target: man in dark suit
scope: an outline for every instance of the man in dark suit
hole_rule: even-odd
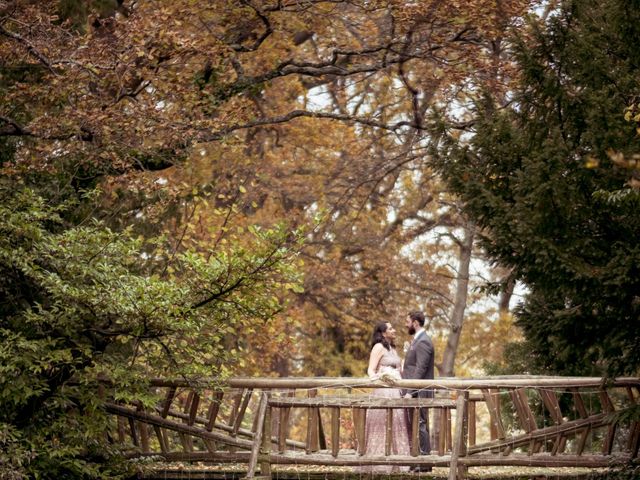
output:
[[[406,321],[407,332],[414,337],[405,358],[403,370],[403,378],[408,379],[434,379],[434,348],[431,339],[426,333],[424,329],[425,319],[423,312],[417,311],[413,311],[408,314]],[[420,408],[419,437],[420,451],[422,455],[428,455],[430,452],[430,441],[429,436],[428,413],[427,409]],[[407,391],[405,397],[422,398],[433,398],[433,390],[429,389],[421,389],[419,390]],[[416,467],[413,471],[427,471],[432,470],[429,468],[421,468]],[[409,415],[410,431],[412,415]]]

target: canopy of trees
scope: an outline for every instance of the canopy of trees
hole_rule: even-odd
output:
[[[430,2],[406,5],[402,2],[223,2],[196,6],[191,2],[130,2],[65,0],[44,2],[14,2],[4,10],[2,134],[16,158],[4,169],[59,200],[99,185],[105,195],[74,214],[79,222],[88,211],[116,230],[132,225],[137,235],[166,234],[177,250],[191,246],[219,246],[252,224],[267,226],[281,218],[292,226],[309,225],[304,256],[305,285],[282,326],[285,338],[298,334],[300,350],[254,344],[279,373],[286,374],[294,363],[312,374],[363,374],[371,325],[379,320],[401,321],[409,309],[424,308],[442,335],[460,332],[473,279],[467,273],[473,253],[473,226],[431,168],[427,148],[430,107],[460,103],[473,82],[502,92],[511,73],[503,51],[506,31],[526,9],[529,2]],[[459,337],[453,336],[442,362],[443,371],[451,375]],[[327,361],[321,363],[305,358],[308,352],[319,352]],[[492,326],[480,327],[491,343]],[[468,360],[480,351],[469,343]]]
[[[0,475],[4,478],[21,477],[22,467],[29,473],[44,472],[51,478],[64,478],[68,475],[103,477],[100,468],[91,466],[109,456],[97,439],[103,437],[105,420],[101,407],[99,379],[112,381],[110,392],[116,398],[141,398],[151,400],[144,387],[148,378],[169,373],[193,378],[209,374],[225,376],[236,361],[235,352],[229,349],[225,338],[242,330],[255,332],[254,321],[271,318],[281,307],[282,282],[296,282],[287,241],[288,232],[256,231],[250,252],[237,246],[205,256],[195,251],[172,252],[164,250],[162,240],[156,240],[146,255],[143,239],[133,238],[129,229],[117,234],[96,221],[73,227],[64,221],[65,205],[52,206],[29,189],[4,186],[0,184],[0,290],[3,300],[0,306],[0,421],[2,426]]]
[[[443,174],[465,201],[470,214],[486,231],[483,244],[491,258],[513,269],[514,275],[523,280],[530,291],[517,313],[518,323],[523,328],[526,340],[527,365],[516,364],[529,370],[578,374],[637,374],[640,363],[640,252],[637,240],[640,234],[639,193],[637,186],[637,162],[640,146],[635,118],[640,87],[640,48],[632,39],[639,35],[640,4],[626,1],[590,2],[568,2],[565,7],[550,17],[546,25],[535,21],[530,26],[531,37],[518,39],[513,52],[522,74],[508,108],[497,108],[495,99],[489,97],[477,102],[478,119],[472,141],[465,145],[443,135],[438,153]]]

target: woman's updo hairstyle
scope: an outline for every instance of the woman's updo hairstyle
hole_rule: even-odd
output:
[[[385,349],[390,350],[392,346],[383,335],[387,331],[388,327],[388,322],[379,322],[374,328],[371,345],[372,349],[377,343],[381,343]]]

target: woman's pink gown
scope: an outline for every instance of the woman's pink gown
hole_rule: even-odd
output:
[[[367,456],[385,456],[386,409],[368,409],[366,415],[365,448]],[[391,455],[410,455],[408,428],[404,409],[393,409],[393,415]],[[378,365],[376,375],[386,374],[395,379],[401,379],[401,360],[395,350],[391,349],[390,351],[385,351]],[[359,470],[368,472],[383,473],[390,473],[404,471],[408,471],[408,467],[403,467],[388,465],[376,465],[374,466],[364,466]],[[402,398],[401,390],[396,388],[379,388],[372,391],[372,396],[391,398]]]

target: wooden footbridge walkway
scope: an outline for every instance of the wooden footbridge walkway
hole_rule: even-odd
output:
[[[157,379],[150,382],[160,401],[154,409],[142,409],[139,404],[107,403],[106,409],[114,418],[110,439],[124,446],[132,457],[154,456],[163,461],[247,464],[247,478],[271,477],[271,467],[278,464],[352,466],[356,468],[380,465],[449,467],[449,480],[465,478],[468,467],[486,465],[552,467],[602,467],[639,464],[640,422],[630,416],[630,409],[640,401],[640,378],[622,378],[606,382],[599,378],[561,377],[528,377],[449,378],[430,381],[401,380],[391,384],[359,378],[233,378],[223,383],[202,381],[196,385],[181,381]],[[430,427],[436,438],[429,455],[420,455],[415,447],[408,455],[392,455],[392,422],[394,409],[404,409],[417,420],[420,408],[429,408]],[[387,422],[384,455],[368,455],[365,450],[365,418],[370,409],[385,409]],[[435,397],[427,399],[391,399],[371,396],[371,388],[391,387],[435,389]],[[415,446],[418,433],[415,427],[411,433]]]

